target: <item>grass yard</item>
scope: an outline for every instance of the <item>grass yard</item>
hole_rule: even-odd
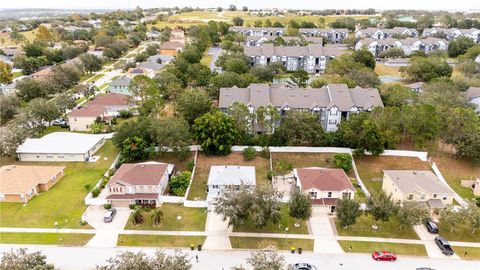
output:
[[[479,260],[480,258],[480,248],[472,247],[466,247],[456,246],[452,246],[452,248],[455,252],[461,259],[472,260]]]
[[[103,77],[105,74],[101,73],[99,73],[94,76],[89,78],[88,80],[93,83],[94,82]]]
[[[53,228],[56,220],[59,224],[59,228],[78,228],[82,227],[79,223],[82,215],[86,208],[83,198],[88,194],[84,187],[86,184],[95,185],[96,183],[107,170],[115,158],[118,152],[110,140],[107,140],[105,145],[95,154],[101,158],[96,162],[70,162],[66,163],[54,162],[21,162],[22,165],[34,164],[35,165],[43,165],[66,166],[64,177],[49,191],[41,193],[30,200],[26,206],[21,203],[0,203],[0,227],[30,227]],[[20,162],[13,162],[11,161],[4,164],[20,164]]]
[[[428,256],[424,245],[418,244],[410,244],[390,243],[374,242],[352,241],[345,241],[341,240],[337,241],[345,252],[349,252],[349,248],[351,245],[353,253],[372,253],[376,251],[389,251],[393,252],[398,255],[417,256]]]
[[[180,160],[175,154],[171,153],[166,153],[158,154],[150,158],[150,160],[160,162],[174,164],[175,166],[175,170],[179,171],[183,171],[187,170],[187,164],[194,161],[195,152],[190,152],[190,155],[184,160]]]
[[[192,244],[196,246],[200,244],[202,246],[207,236],[181,236],[159,235],[142,235],[136,234],[130,235],[124,234],[120,234],[117,242],[117,246],[133,246],[168,247],[190,247]]]
[[[23,75],[23,72],[21,71],[17,72],[13,72],[13,78],[15,78],[19,77]]]
[[[433,158],[434,162],[436,163],[442,174],[448,183],[462,198],[467,199],[473,199],[474,197],[472,189],[461,186],[461,180],[473,180],[480,176],[480,167],[475,166],[467,160],[454,158],[455,157],[449,157],[448,154],[439,154],[438,156]]]
[[[299,221],[299,227],[295,227],[296,219],[292,218],[289,214],[288,205],[283,205],[281,209],[281,221],[277,224],[269,223],[266,227],[258,228],[253,224],[251,220],[247,220],[244,224],[234,227],[233,230],[235,232],[243,232],[266,233],[285,233],[285,228],[289,227],[288,234],[308,234],[308,230],[307,225],[305,221]]]
[[[157,227],[153,227],[151,216],[153,212],[143,212],[144,219],[144,223],[139,225],[134,225],[133,226],[131,216],[125,227],[126,230],[153,230],[176,231],[204,231],[206,222],[206,208],[187,208],[180,204],[164,203],[160,208],[163,213],[163,218],[161,224]],[[181,220],[176,218],[181,215]]]
[[[56,233],[24,233],[10,232],[6,233],[2,232],[0,235],[0,243],[5,244],[42,244],[65,245],[72,245],[83,246],[95,235],[91,234],[63,233],[58,234]]]
[[[213,59],[213,56],[211,55],[205,54],[201,60],[200,63],[208,67],[210,67],[210,65]]]
[[[386,66],[385,64],[377,63],[374,70],[379,76],[388,75],[400,75],[399,67]]]
[[[245,161],[242,152],[234,152],[227,156],[207,156],[201,153],[198,154],[194,177],[188,197],[189,200],[206,200],[207,192],[206,193],[208,177],[210,171],[210,167],[216,165],[228,165],[251,166],[255,166],[256,170],[256,182],[257,186],[264,184],[269,183],[267,176],[267,174],[270,169],[269,160],[258,156],[253,160],[249,161]]]
[[[441,223],[441,222],[437,225],[439,225],[439,231],[440,235],[450,241],[471,242],[480,242],[480,231],[478,228],[475,233],[476,234],[472,234],[472,230],[470,225],[469,227],[468,221],[464,221],[466,222],[456,224],[454,229],[453,232],[450,232],[450,228],[448,228]]]
[[[378,157],[370,156],[355,156],[354,158],[359,175],[363,182],[366,186],[370,193],[378,193],[382,188],[383,170],[431,170],[430,165],[426,162],[414,157],[379,156]]]
[[[0,43],[2,47],[13,46],[18,46],[23,44],[22,42],[18,44],[15,41],[11,39],[10,34],[11,33],[0,33]],[[29,30],[31,31],[19,32],[19,34],[21,34],[25,37],[25,41],[32,42],[35,38],[35,31],[33,30]]]
[[[290,250],[291,247],[300,248],[305,251],[313,251],[314,240],[310,239],[303,239],[287,238],[289,239],[281,238],[275,238],[253,237],[230,237],[232,248],[237,249],[265,249],[286,250]]]
[[[369,215],[363,215],[357,218],[356,224],[349,227],[345,229],[339,225],[339,221],[335,218],[335,224],[339,235],[344,236],[376,237],[392,238],[405,239],[419,239],[418,235],[414,232],[413,227],[404,226],[400,227],[400,223],[396,217],[391,217],[389,221],[385,222],[381,221],[375,222],[373,216]],[[373,230],[371,226],[375,223],[378,227],[378,230]]]

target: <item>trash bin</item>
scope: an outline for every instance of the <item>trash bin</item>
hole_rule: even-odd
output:
[[[298,254],[302,254],[302,248],[298,248]]]
[[[198,251],[201,251],[202,247],[202,245],[198,245],[197,247]]]
[[[296,249],[295,247],[291,247],[291,253],[294,254]]]
[[[190,246],[192,251],[195,249],[195,245],[194,244],[190,244],[192,245]]]

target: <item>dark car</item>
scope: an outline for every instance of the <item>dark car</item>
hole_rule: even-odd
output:
[[[449,256],[454,254],[454,252],[449,243],[447,240],[440,236],[438,236],[435,238],[435,242],[440,249],[441,249],[442,253]]]
[[[397,258],[395,254],[391,252],[387,251],[377,251],[372,254],[372,258],[375,260],[380,261],[393,261],[397,260]]]
[[[295,265],[294,263],[293,270],[317,270],[317,268],[313,265],[306,263],[296,263]]]
[[[104,222],[107,223],[112,222],[114,217],[116,214],[116,209],[108,209],[105,213],[104,218]]]
[[[429,232],[434,234],[438,233],[438,227],[436,223],[430,220],[426,222],[425,225],[428,231]]]

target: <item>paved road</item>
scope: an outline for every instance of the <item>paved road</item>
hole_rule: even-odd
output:
[[[212,55],[212,62],[210,63],[210,67],[211,71],[213,71],[217,70],[218,73],[222,73],[221,68],[217,68],[215,65],[215,63],[221,54],[222,53],[222,49],[219,47],[210,47],[207,53]]]
[[[440,259],[433,259],[417,257],[400,257],[398,261],[394,262],[381,262],[373,261],[368,254],[333,254],[323,255],[309,252],[305,252],[301,255],[282,252],[287,263],[306,262],[313,263],[320,269],[376,270],[384,269],[395,270],[411,270],[420,267],[431,267],[437,270],[478,270],[479,261],[456,260]],[[40,251],[47,256],[47,260],[54,263],[60,269],[67,269],[71,270],[80,269],[95,269],[95,266],[104,264],[105,260],[126,250],[135,251],[141,250],[150,255],[154,253],[155,248],[102,248],[80,247],[65,247],[34,245],[0,245],[0,251],[2,253],[13,248],[23,247],[27,247],[29,251]],[[192,259],[193,270],[220,270],[222,269],[227,270],[234,266],[246,265],[245,261],[250,255],[250,251],[203,251],[201,252],[184,250],[193,257],[197,254],[199,255],[199,264]],[[170,253],[174,251],[170,249],[164,252]]]

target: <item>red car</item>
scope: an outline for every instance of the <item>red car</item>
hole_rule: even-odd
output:
[[[387,251],[377,251],[372,254],[372,258],[375,260],[380,261],[393,261],[397,260],[397,258],[395,254],[391,252]]]

